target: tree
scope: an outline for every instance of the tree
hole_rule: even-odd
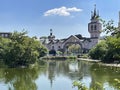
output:
[[[43,36],[41,38],[40,36],[40,41],[44,44],[47,42],[48,38],[49,37]]]
[[[2,56],[3,57],[1,57],[5,63],[7,65],[11,67],[22,66],[28,66],[30,64],[34,64],[38,59],[46,54],[47,50],[38,40],[33,37],[34,38],[31,38],[26,35],[28,33],[26,32],[22,31],[24,32],[15,32],[11,35],[10,39],[7,40],[9,41],[5,40],[6,42],[5,44],[4,40],[1,45],[1,50],[0,48]]]
[[[104,58],[107,51],[107,45],[105,41],[102,41],[93,48],[89,51],[89,55],[92,59],[96,59],[100,60]]]
[[[113,62],[117,60],[119,61],[120,59],[120,36],[119,38],[113,37],[107,37],[106,42],[107,46],[108,44],[107,53],[106,52],[105,56],[103,60],[106,62]]]
[[[69,45],[68,48],[69,53],[75,53],[73,54],[77,53],[80,53],[80,50],[81,48],[79,44],[72,44],[74,45]]]

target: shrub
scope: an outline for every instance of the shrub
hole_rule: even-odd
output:
[[[96,59],[101,60],[104,58],[107,51],[107,45],[105,41],[102,41],[93,48],[89,51],[89,55],[92,59]]]

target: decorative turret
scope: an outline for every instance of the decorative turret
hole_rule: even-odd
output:
[[[95,20],[99,18],[99,11],[96,11],[96,3],[94,6],[94,11],[95,12],[91,11],[91,20]]]
[[[52,42],[55,40],[55,36],[53,34],[52,29],[50,29],[50,35],[48,37],[49,41],[53,41]]]
[[[88,30],[90,34],[90,37],[93,38],[99,38],[100,36],[100,30],[102,30],[102,25],[99,21],[99,19],[100,15],[99,17],[99,11],[96,11],[96,5],[94,5],[94,11],[91,12],[91,21],[88,25]]]

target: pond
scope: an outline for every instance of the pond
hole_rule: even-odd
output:
[[[33,68],[0,68],[0,90],[78,90],[77,87],[73,87],[73,81],[78,80],[76,81],[80,81],[83,83],[88,87],[90,87],[94,86],[95,83],[98,82],[106,89],[104,90],[118,90],[119,86],[117,86],[115,80],[113,79],[117,79],[120,80],[120,69],[118,68],[107,67],[98,65],[99,64],[84,62],[86,61],[72,61],[66,60],[68,61],[47,61],[47,63],[43,66],[40,65]]]

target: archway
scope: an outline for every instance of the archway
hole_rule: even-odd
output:
[[[65,43],[63,47],[64,51],[65,54],[69,55],[73,54],[71,55],[80,55],[81,54],[83,50],[82,45],[80,42],[68,42],[66,43]]]

